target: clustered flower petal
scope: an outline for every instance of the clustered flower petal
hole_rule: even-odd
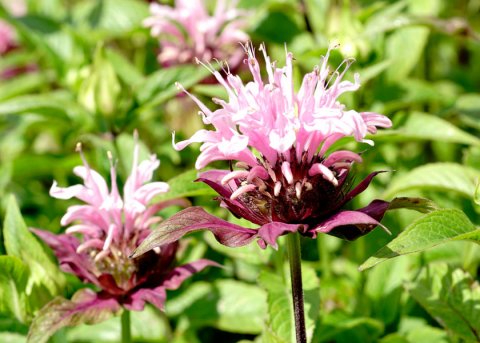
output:
[[[247,56],[246,62],[254,79],[244,85],[240,77],[227,72],[226,78],[211,68],[213,74],[228,94],[228,101],[213,99],[220,107],[213,112],[199,100],[181,87],[200,107],[204,123],[213,126],[214,130],[200,130],[187,140],[172,144],[179,150],[194,142],[201,143],[200,154],[196,162],[196,168],[201,169],[214,161],[225,160],[236,163],[234,170],[210,170],[200,174],[199,180],[211,186],[220,196],[221,204],[236,215],[261,226],[258,230],[253,230],[244,243],[248,243],[255,236],[262,248],[269,244],[275,246],[276,237],[291,232],[298,232],[313,237],[322,232],[348,239],[354,239],[369,232],[378,225],[388,207],[389,202],[375,201],[365,208],[354,211],[343,210],[344,206],[357,195],[366,189],[377,172],[371,174],[354,188],[351,170],[353,164],[362,162],[361,156],[353,151],[332,149],[332,145],[344,137],[353,137],[356,141],[374,145],[371,140],[365,139],[368,133],[375,134],[378,127],[391,127],[391,121],[383,115],[371,112],[359,112],[345,107],[338,99],[343,93],[357,90],[360,86],[359,76],[355,73],[353,82],[343,79],[353,60],[346,60],[333,72],[327,64],[331,48],[322,59],[321,65],[305,76],[298,92],[294,91],[293,70],[293,54],[286,52],[286,65],[280,68],[268,57],[264,45],[260,47],[266,66],[267,81],[263,81],[259,64],[252,46],[245,45]],[[223,234],[216,229],[208,228],[218,237]],[[182,232],[186,233],[194,229],[185,227]],[[239,240],[235,245],[243,244]]]
[[[226,0],[218,0],[213,15],[209,14],[202,0],[193,1],[189,0],[175,0],[175,7],[151,3],[150,8],[151,16],[144,20],[144,25],[151,28],[151,36],[158,37],[160,45],[159,62],[165,66],[187,63],[193,63],[197,58],[203,61],[220,60],[227,60],[230,66],[234,67],[240,63],[243,55],[239,42],[244,42],[248,41],[248,35],[242,30],[245,26],[244,13],[235,7],[237,1],[231,1],[227,4]]]
[[[123,307],[130,310],[142,310],[146,301],[161,309],[163,308],[167,289],[176,289],[187,277],[213,263],[207,260],[199,260],[176,268],[174,264],[178,243],[172,243],[153,250],[138,259],[130,259],[129,255],[147,236],[153,227],[162,219],[156,215],[159,210],[171,205],[189,206],[185,199],[178,199],[152,203],[153,198],[170,190],[166,182],[151,182],[154,172],[159,166],[159,160],[153,155],[148,159],[138,162],[139,148],[136,143],[133,156],[133,163],[131,173],[123,187],[123,196],[121,196],[117,184],[116,168],[109,153],[111,165],[111,184],[109,189],[104,178],[89,166],[82,154],[83,165],[74,168],[74,173],[82,179],[84,183],[64,188],[60,187],[54,181],[49,194],[58,199],[78,198],[85,204],[70,206],[61,220],[61,224],[68,227],[65,234],[56,235],[50,232],[36,229],[32,230],[53,249],[63,270],[79,277],[82,281],[93,284],[100,289],[96,296],[86,296],[91,306],[100,308],[106,304],[113,310]],[[89,307],[84,303],[73,308]]]

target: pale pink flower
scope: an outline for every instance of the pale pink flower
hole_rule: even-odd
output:
[[[86,322],[92,322],[96,318],[107,318],[100,313],[114,313],[124,308],[131,310],[142,310],[146,301],[163,310],[167,289],[177,289],[186,278],[208,266],[216,264],[207,260],[198,260],[179,267],[174,265],[178,242],[166,244],[135,260],[128,257],[162,219],[156,213],[167,206],[176,205],[187,206],[188,202],[184,198],[151,203],[155,197],[170,190],[166,182],[151,182],[154,172],[159,166],[159,160],[153,155],[148,159],[138,162],[139,148],[137,143],[134,149],[132,170],[123,188],[123,197],[117,186],[116,168],[110,155],[111,167],[110,174],[111,184],[109,189],[104,178],[89,166],[82,154],[83,165],[74,168],[74,173],[82,179],[84,183],[64,188],[58,186],[55,181],[50,190],[50,195],[59,199],[77,198],[85,204],[71,206],[61,220],[61,224],[67,227],[65,234],[56,235],[48,231],[33,229],[31,230],[53,249],[63,270],[76,275],[83,281],[98,286],[97,294],[89,289],[83,289],[70,301],[65,299],[59,302],[57,298],[41,310],[32,327],[49,327],[49,334],[60,327],[51,319],[61,315],[63,326],[81,317]]]
[[[214,130],[200,130],[187,140],[174,144],[179,151],[193,142],[202,143],[196,165],[199,170],[214,161],[225,160],[236,162],[234,170],[210,170],[200,174],[199,180],[209,185],[220,195],[221,205],[237,216],[259,225],[259,229],[248,229],[223,221],[208,214],[199,208],[186,209],[169,219],[138,250],[144,252],[145,248],[174,241],[190,231],[205,229],[211,230],[220,242],[229,246],[238,246],[246,244],[256,237],[263,248],[268,244],[275,247],[277,237],[290,232],[298,232],[314,238],[320,232],[348,239],[354,239],[371,231],[378,225],[388,207],[388,202],[376,200],[366,207],[355,211],[343,210],[344,206],[357,195],[366,189],[377,172],[373,173],[353,188],[352,163],[360,163],[363,159],[357,153],[346,150],[331,151],[332,144],[344,137],[353,137],[356,141],[374,145],[365,135],[377,132],[377,127],[391,127],[391,121],[383,115],[370,112],[359,112],[345,107],[338,99],[343,93],[357,90],[360,86],[359,76],[355,73],[353,82],[343,79],[352,61],[347,59],[335,70],[331,71],[328,65],[330,49],[321,61],[321,65],[305,76],[298,92],[294,91],[293,72],[293,55],[286,52],[286,66],[278,67],[268,56],[262,44],[261,49],[265,61],[267,81],[263,80],[253,47],[247,44],[246,48],[248,66],[254,79],[245,85],[239,77],[228,72],[225,78],[212,68],[212,72],[220,84],[224,86],[228,95],[228,101],[213,99],[220,107],[213,112],[194,96],[190,95],[200,108],[204,123],[213,126]]]
[[[242,30],[245,26],[245,12],[236,8],[236,1],[218,0],[213,15],[208,13],[203,0],[175,0],[175,7],[151,3],[150,8],[151,16],[144,20],[144,25],[151,28],[151,35],[159,38],[160,48],[158,59],[161,64],[167,66],[194,62],[197,58],[203,61],[210,61],[214,59],[227,61],[232,68],[240,63],[243,55],[240,43],[248,41],[248,35]]]

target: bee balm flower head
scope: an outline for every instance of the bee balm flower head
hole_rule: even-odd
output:
[[[374,144],[365,138],[368,133],[375,133],[378,127],[391,127],[391,121],[383,115],[370,112],[359,112],[345,107],[338,99],[343,93],[357,90],[360,86],[359,77],[355,73],[354,82],[343,79],[352,61],[347,59],[335,70],[331,71],[328,65],[330,49],[322,59],[320,66],[304,76],[300,89],[296,93],[293,82],[293,55],[286,52],[286,65],[280,68],[268,57],[264,45],[260,47],[266,66],[266,81],[262,78],[259,64],[252,46],[247,44],[246,48],[248,66],[253,77],[252,81],[244,84],[240,77],[229,73],[224,78],[219,72],[212,70],[219,83],[225,87],[229,100],[212,99],[220,107],[213,112],[194,96],[190,95],[200,108],[204,123],[213,126],[213,130],[200,130],[187,140],[173,144],[179,150],[194,142],[202,143],[196,165],[199,170],[214,161],[225,160],[236,162],[233,170],[210,170],[200,174],[199,180],[211,186],[220,196],[221,204],[238,217],[242,217],[260,226],[258,230],[245,229],[226,222],[221,222],[204,212],[196,214],[197,222],[185,220],[186,214],[200,209],[187,209],[177,214],[178,218],[172,218],[168,225],[178,225],[178,231],[156,242],[170,242],[188,232],[206,227],[213,232],[219,241],[231,246],[243,245],[256,238],[262,248],[269,244],[276,247],[276,237],[289,232],[298,232],[314,238],[318,233],[325,233],[348,239],[354,239],[369,232],[378,225],[389,203],[377,199],[365,208],[354,211],[343,210],[344,205],[366,188],[377,173],[373,173],[354,187],[351,169],[353,164],[362,162],[361,156],[354,152],[346,150],[331,151],[332,144],[344,137],[353,137],[356,141]],[[201,224],[197,224],[199,215],[205,219]]]
[[[83,179],[84,183],[64,188],[58,187],[55,181],[49,193],[55,198],[64,199],[77,198],[85,204],[71,206],[61,220],[61,224],[68,227],[65,234],[56,235],[47,231],[33,229],[34,233],[47,243],[54,251],[63,270],[76,275],[83,281],[95,285],[98,290],[97,294],[90,289],[84,289],[70,302],[66,300],[59,305],[47,306],[39,321],[63,307],[62,315],[67,317],[93,310],[115,312],[123,308],[131,310],[142,310],[146,301],[161,309],[163,308],[167,289],[176,289],[187,277],[213,263],[206,260],[200,260],[178,267],[174,265],[178,242],[167,244],[151,251],[138,259],[127,258],[161,220],[156,212],[170,205],[188,205],[186,200],[178,199],[150,204],[154,197],[169,190],[168,183],[150,181],[160,163],[154,155],[144,161],[138,162],[139,148],[137,143],[134,150],[132,170],[123,188],[123,195],[121,195],[116,182],[117,178],[115,165],[111,161],[111,184],[109,189],[104,178],[89,166],[82,154],[83,165],[75,168],[74,173]]]
[[[151,28],[151,35],[159,38],[160,52],[158,59],[161,64],[167,66],[194,62],[196,58],[205,61],[210,61],[214,59],[228,61],[229,65],[233,67],[240,63],[243,56],[239,42],[247,42],[248,36],[242,29],[245,25],[243,18],[243,12],[235,8],[236,0],[226,4],[226,0],[218,0],[213,16],[209,14],[202,0],[175,0],[175,7],[151,3],[150,8],[151,16],[144,21],[144,25]]]

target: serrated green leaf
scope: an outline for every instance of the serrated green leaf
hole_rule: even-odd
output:
[[[290,282],[283,280],[283,276],[262,270],[259,277],[259,283],[267,292],[268,316],[267,323],[263,333],[265,343],[287,343],[295,341],[295,328],[293,312],[293,308]],[[319,314],[320,302],[319,280],[313,268],[303,265],[302,268],[302,276],[304,295],[305,319],[307,338],[308,342],[312,342],[313,331]]]
[[[180,174],[166,182],[170,185],[170,190],[166,193],[164,193],[154,198],[153,202],[163,201],[172,199],[199,196],[205,195],[210,196],[214,196],[218,194],[215,191],[205,184],[201,182],[194,182],[198,176],[198,170],[193,169]]]
[[[417,189],[421,190],[425,189],[456,192],[468,198],[472,198],[475,187],[475,181],[480,175],[480,171],[454,163],[430,163],[414,169],[407,173],[398,177],[394,178],[390,185],[384,193],[382,197],[389,198],[399,193]]]
[[[388,259],[403,255],[425,250],[437,245],[451,241],[468,239],[475,240],[474,234],[478,235],[480,230],[475,228],[468,218],[462,211],[455,209],[442,209],[426,214],[413,222],[395,238],[371,257],[359,267],[359,270],[364,270],[372,267]]]
[[[137,91],[136,96],[138,101],[141,105],[151,107],[159,105],[180,92],[175,85],[176,82],[180,83],[186,90],[211,74],[211,72],[206,68],[202,66],[190,65],[181,65],[168,68],[161,69],[146,77],[145,81],[137,86]]]
[[[410,293],[430,314],[434,318],[446,329],[451,332],[469,342],[476,342],[480,341],[480,288],[479,284],[475,282],[469,274],[459,269],[454,270],[446,264],[435,264],[427,266],[420,275],[417,282],[407,284],[407,288]]]
[[[13,314],[16,319],[23,323],[27,322],[28,316],[28,305],[26,297],[26,290],[28,281],[29,273],[28,267],[19,259],[13,256],[0,256],[0,312]]]
[[[48,290],[51,295],[60,294],[64,289],[66,280],[64,276],[60,271],[58,267],[49,257],[42,246],[27,228],[24,222],[15,199],[11,194],[7,201],[7,207],[3,230],[5,245],[7,254],[16,257],[29,266],[31,274],[29,281],[28,290],[32,291],[32,288],[44,285]]]
[[[480,139],[460,129],[456,126],[445,120],[439,117],[420,112],[411,112],[408,116],[402,126],[393,130],[389,130],[379,131],[378,135],[375,136],[375,140],[399,141],[422,140],[428,140],[473,145],[480,145]]]
[[[266,313],[266,296],[264,291],[258,287],[243,282],[232,280],[218,280],[212,283],[198,282],[192,285],[184,292],[179,296],[166,303],[166,308],[168,313],[174,316],[181,314],[187,316],[192,326],[196,327],[213,326],[224,331],[253,334],[258,334],[263,329],[262,321]]]

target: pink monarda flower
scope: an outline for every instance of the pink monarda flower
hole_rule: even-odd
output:
[[[226,160],[235,165],[235,170],[210,170],[200,174],[199,180],[209,185],[219,194],[221,205],[238,217],[244,218],[260,226],[258,230],[241,227],[216,218],[197,208],[186,209],[171,218],[164,226],[169,228],[168,232],[156,231],[152,236],[162,236],[147,240],[139,250],[174,240],[191,231],[206,228],[213,232],[220,242],[229,246],[241,246],[256,238],[261,247],[268,245],[276,246],[278,237],[289,232],[298,232],[306,236],[315,237],[319,233],[325,233],[347,239],[354,239],[371,231],[378,225],[389,203],[377,199],[366,207],[355,211],[342,209],[350,200],[366,189],[377,172],[371,174],[353,188],[352,164],[362,162],[361,156],[354,152],[346,150],[332,151],[331,146],[341,138],[350,136],[359,142],[374,144],[365,138],[368,133],[375,133],[378,127],[391,127],[391,120],[380,114],[347,109],[337,100],[341,94],[359,89],[359,75],[354,76],[354,82],[342,80],[352,61],[346,60],[332,73],[327,65],[330,49],[322,60],[321,65],[305,76],[298,92],[294,91],[292,70],[293,58],[291,53],[286,53],[286,66],[279,68],[271,62],[264,46],[260,46],[266,65],[267,82],[262,80],[259,64],[252,46],[248,44],[246,61],[254,79],[245,85],[239,77],[228,73],[225,79],[216,71],[212,70],[219,83],[225,87],[229,97],[228,101],[212,99],[221,107],[214,111],[210,110],[194,96],[190,95],[200,108],[204,123],[213,126],[215,130],[200,130],[187,140],[173,145],[179,150],[194,142],[202,143],[196,165],[199,170],[214,161]]]
[[[214,263],[207,260],[200,260],[178,267],[174,266],[178,243],[167,244],[151,251],[138,259],[127,258],[162,218],[155,215],[160,210],[171,205],[188,206],[187,200],[179,199],[150,204],[154,197],[169,190],[168,184],[163,182],[151,182],[154,170],[160,165],[154,154],[148,159],[138,163],[139,147],[135,146],[132,170],[123,188],[123,197],[119,194],[115,165],[111,166],[111,185],[109,190],[106,182],[100,174],[90,168],[82,154],[83,165],[75,168],[74,173],[83,179],[85,183],[65,188],[58,187],[55,181],[49,193],[55,198],[64,199],[77,198],[85,204],[71,206],[61,220],[61,224],[68,227],[65,234],[56,235],[47,231],[33,229],[33,232],[53,249],[63,270],[79,277],[82,281],[95,285],[99,292],[89,289],[82,289],[74,296],[73,300],[47,305],[36,320],[38,325],[32,327],[42,326],[41,322],[51,323],[57,312],[61,314],[64,326],[67,318],[105,312],[114,313],[123,308],[130,310],[143,310],[146,301],[163,310],[167,289],[176,289],[187,277]],[[85,320],[92,322],[92,317]]]
[[[144,20],[144,25],[151,28],[151,35],[159,38],[160,46],[160,52],[158,56],[158,61],[165,66],[188,63],[193,63],[197,58],[203,61],[220,60],[226,60],[233,69],[241,62],[243,53],[239,43],[248,41],[248,36],[242,29],[245,25],[243,18],[244,13],[235,8],[236,1],[232,1],[227,5],[225,0],[218,0],[216,8],[212,16],[208,13],[203,0],[175,0],[175,8],[155,3],[150,4],[150,11],[152,16]]]
[[[14,30],[10,24],[3,20],[0,20],[0,55],[3,55],[16,46],[16,35]],[[13,1],[0,1],[0,4],[5,7],[8,13],[14,16],[23,16],[26,12],[26,5],[23,0],[17,0]]]

